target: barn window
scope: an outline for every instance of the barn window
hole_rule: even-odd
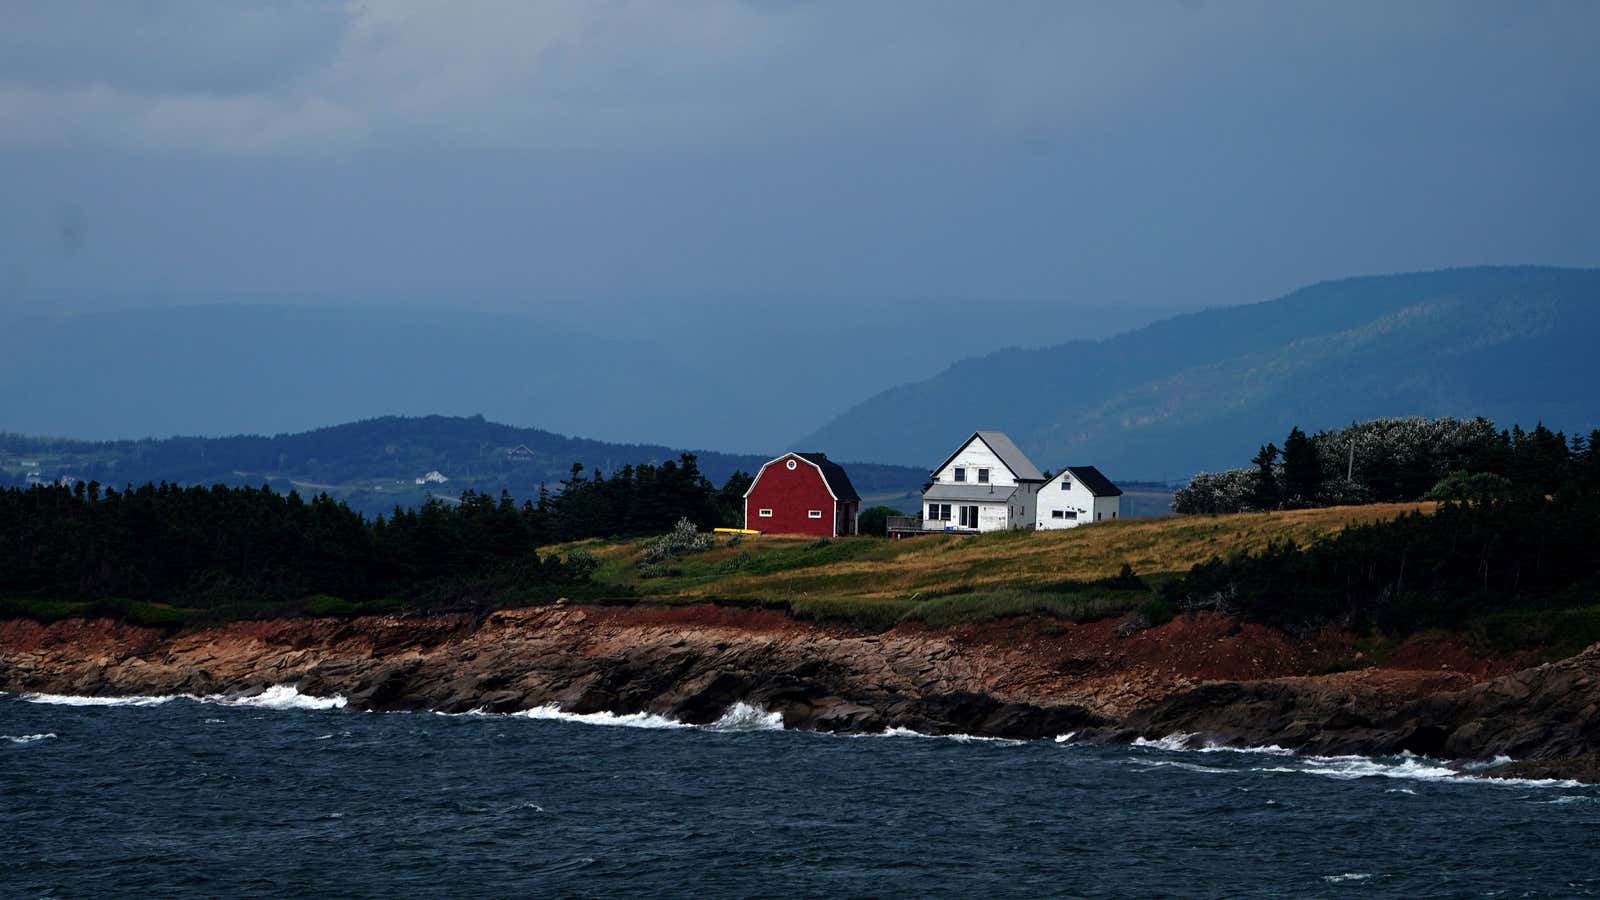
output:
[[[966,469],[963,467],[956,467],[953,473],[954,481],[959,482],[966,482]]]
[[[823,515],[822,510],[808,510],[808,517],[812,519],[821,519]]]
[[[797,467],[797,461],[793,459],[789,459],[786,464],[787,469],[791,470],[795,470]]]
[[[773,516],[773,510],[769,508],[763,508],[758,511],[758,517],[769,518]]]
[[[977,471],[977,479],[978,483],[988,483],[990,479],[990,469],[986,468],[979,468]]]

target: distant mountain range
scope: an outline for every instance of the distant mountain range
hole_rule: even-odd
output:
[[[398,308],[369,301],[363,304],[219,304],[128,309],[71,315],[0,315],[0,430],[91,439],[149,436],[293,432],[380,415],[483,414],[493,420],[617,442],[645,441],[755,453],[828,448],[788,447],[783,442],[836,416],[846,405],[883,388],[938,371],[920,347],[929,340],[960,356],[992,349],[989,335],[967,328],[957,315],[926,315],[952,302],[831,305],[823,302],[661,303],[647,313],[568,309],[529,300],[549,318],[448,308]],[[1115,310],[998,304],[992,313],[1034,321],[1041,341],[1068,334],[1110,335],[1171,313],[1157,308]]]
[[[1487,416],[1503,424],[1540,422],[1570,431],[1600,426],[1600,390],[1593,350],[1600,339],[1600,270],[1527,267],[1487,267],[1350,279],[1317,284],[1272,301],[1182,315],[1106,340],[1075,341],[1039,349],[1007,349],[959,362],[934,377],[880,392],[795,444],[825,448],[842,458],[932,463],[977,428],[1005,429],[1042,468],[1091,463],[1117,479],[1180,479],[1197,471],[1244,465],[1260,444],[1281,438],[1294,424],[1312,430],[1380,416],[1423,415]]]
[[[657,464],[677,458],[681,451],[663,446],[608,443],[495,423],[480,417],[398,417],[390,416],[293,434],[207,438],[183,437],[145,440],[79,441],[0,433],[0,484],[24,485],[34,481],[55,481],[65,476],[117,486],[155,481],[195,484],[269,485],[279,490],[297,489],[303,494],[325,492],[370,515],[421,502],[429,493],[451,499],[468,489],[497,493],[504,489],[520,500],[535,497],[542,483],[554,492],[576,462],[585,465],[585,478],[598,469],[607,475],[628,464]],[[897,502],[920,491],[927,474],[924,469],[875,464],[849,464],[849,473],[859,493],[869,502]],[[770,457],[697,451],[698,467],[719,486],[736,470],[753,473]],[[417,484],[416,479],[436,470],[449,481]]]

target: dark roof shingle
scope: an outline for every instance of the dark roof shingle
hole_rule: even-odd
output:
[[[821,471],[828,486],[836,498],[841,501],[859,501],[860,497],[854,489],[846,472],[840,465],[830,460],[822,453],[803,453],[797,452],[796,455],[818,466]]]
[[[1069,473],[1087,488],[1094,496],[1120,496],[1123,492],[1094,466],[1067,466],[1064,470]]]

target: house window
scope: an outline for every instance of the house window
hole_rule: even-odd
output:
[[[949,521],[951,518],[951,504],[946,504],[930,503],[928,506],[928,513],[927,518],[931,521]]]
[[[764,518],[769,518],[773,516],[773,510],[769,508],[763,508],[758,511],[758,516]]]
[[[977,479],[978,483],[988,483],[990,480],[990,469],[986,468],[979,468],[977,471]]]
[[[1060,510],[1053,510],[1052,513],[1052,518],[1057,519],[1065,519],[1064,511]]]
[[[953,472],[954,481],[959,482],[966,482],[966,469],[963,467],[956,467]]]
[[[822,510],[808,510],[808,517],[812,519],[821,519],[823,515]]]
[[[797,467],[797,461],[793,459],[789,459],[786,464],[787,469],[791,470],[795,470]]]
[[[1061,490],[1066,491],[1071,491],[1071,484],[1070,479],[1063,479],[1060,483]]]
[[[1112,514],[1112,518],[1115,519],[1117,518],[1117,512],[1113,510]]]
[[[969,505],[960,507],[960,518],[959,523],[960,527],[969,528],[978,528],[978,507],[974,505]]]
[[[1096,515],[1096,521],[1100,521],[1103,517],[1103,513],[1097,512]]]

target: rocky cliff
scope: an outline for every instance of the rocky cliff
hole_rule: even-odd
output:
[[[1381,667],[1314,676],[1353,654],[1350,636],[1331,633],[1304,640],[1218,616],[1187,617],[1120,639],[1110,621],[1075,625],[1025,619],[940,630],[904,625],[877,635],[794,621],[778,612],[706,605],[610,607],[560,605],[498,612],[482,619],[454,616],[242,622],[171,634],[107,621],[0,622],[0,690],[74,694],[230,694],[293,683],[306,695],[344,695],[353,708],[511,711],[553,705],[571,712],[650,712],[692,723],[712,722],[737,701],[780,713],[787,727],[852,733],[895,728],[1023,739],[1076,733],[1080,738],[1123,741],[1185,734],[1198,743],[1281,746],[1311,753],[1418,753],[1450,759],[1515,758],[1517,773],[1600,778],[1600,648],[1558,663],[1519,671],[1444,642],[1407,644]]]

